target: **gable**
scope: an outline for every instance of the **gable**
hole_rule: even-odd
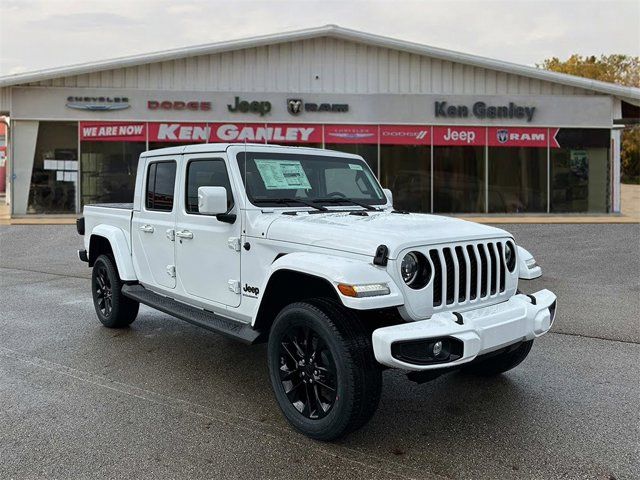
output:
[[[445,94],[582,95],[595,94],[591,90],[441,59],[415,53],[326,36],[241,49],[226,52],[192,56],[159,62],[106,70],[22,84],[30,86],[153,89],[161,90],[272,92],[303,93],[310,92],[343,93]]]

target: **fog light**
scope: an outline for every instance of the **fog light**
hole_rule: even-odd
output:
[[[441,364],[455,361],[461,358],[463,355],[464,346],[462,340],[447,337],[443,338],[421,339],[393,342],[391,346],[391,353],[394,358],[407,363],[420,365]]]

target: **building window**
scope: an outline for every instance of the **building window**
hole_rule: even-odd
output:
[[[163,161],[151,163],[148,168],[146,188],[146,207],[149,210],[164,211],[172,211],[174,198],[176,170],[176,161]]]
[[[435,146],[433,150],[434,202],[434,213],[470,213],[485,212],[485,148],[480,146]]]
[[[78,124],[74,122],[43,122],[39,123],[31,181],[27,213],[76,213],[76,192],[78,181]]]
[[[431,211],[431,189],[430,146],[404,145],[381,145],[380,150],[381,167],[380,178],[382,186],[391,190],[394,196],[394,207],[403,210],[426,213]]]
[[[602,213],[610,211],[610,166],[609,153],[610,135],[609,130],[567,129],[561,129],[555,137],[560,147],[550,149],[551,191],[550,208],[552,212],[587,212]]]
[[[183,147],[189,144],[191,144],[187,142],[149,142],[149,150],[155,150],[164,148],[177,147]]]
[[[105,141],[82,141],[81,146],[81,202],[83,206],[92,203],[127,203],[133,201],[138,161],[140,154],[145,151],[145,142]]]
[[[529,147],[489,147],[488,162],[488,204],[490,213],[539,213],[547,211],[547,148]]]
[[[325,149],[333,150],[362,156],[369,166],[376,177],[378,176],[378,144],[357,144],[335,143],[325,144]]]

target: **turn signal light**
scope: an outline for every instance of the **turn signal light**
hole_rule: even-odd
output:
[[[390,290],[387,284],[381,283],[376,284],[364,284],[358,285],[342,284],[338,284],[338,289],[344,296],[358,298],[386,295],[390,294]]]

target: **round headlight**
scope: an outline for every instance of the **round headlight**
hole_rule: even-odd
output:
[[[401,263],[401,274],[404,282],[411,288],[416,290],[424,288],[429,283],[431,276],[431,265],[425,256],[419,252],[409,252],[404,257]]]
[[[404,281],[408,286],[414,281],[417,276],[419,267],[419,262],[417,256],[414,252],[410,252],[404,256],[401,265],[401,274]]]
[[[516,256],[515,247],[512,242],[509,241],[505,243],[505,262],[507,267],[510,272],[514,271],[516,263]]]

